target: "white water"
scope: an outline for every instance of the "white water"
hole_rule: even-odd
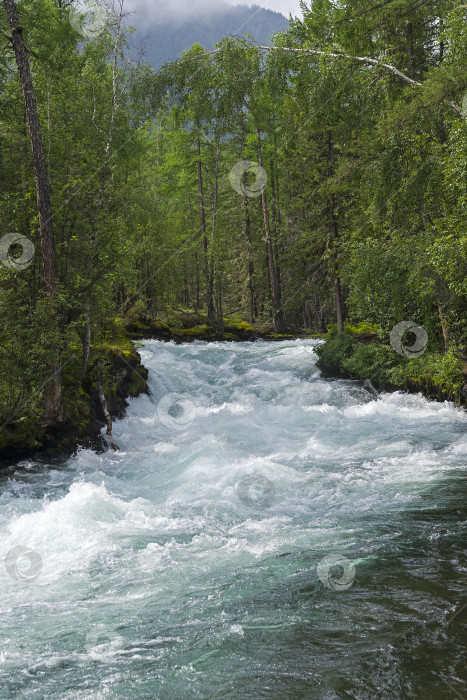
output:
[[[0,698],[347,698],[445,698],[462,687],[461,615],[450,621],[465,597],[464,508],[467,438],[465,413],[453,406],[398,393],[378,395],[353,381],[323,381],[314,365],[313,340],[278,343],[223,343],[178,345],[149,340],[140,354],[149,370],[152,395],[132,400],[125,419],[114,424],[114,438],[121,451],[97,454],[85,449],[64,464],[21,463],[13,476],[0,485],[1,558],[17,546],[30,548],[35,558],[28,574],[28,556],[19,557],[15,570],[0,570],[1,660]],[[330,554],[342,560],[331,572],[328,586],[319,576]],[[173,393],[183,395],[182,408],[170,407]]]

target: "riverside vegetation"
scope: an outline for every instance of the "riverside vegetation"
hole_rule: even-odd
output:
[[[152,335],[176,339],[236,339],[329,333],[318,352],[324,373],[371,380],[377,387],[419,389],[432,396],[463,402],[466,338],[467,9],[455,0],[390,0],[376,5],[368,0],[316,1],[268,46],[257,46],[252,37],[226,37],[209,52],[196,44],[176,62],[152,70],[135,44],[123,0],[103,5],[102,23],[87,29],[72,1],[0,2],[0,27],[5,40],[0,59],[0,448],[5,451],[61,444],[66,437],[88,438],[105,419],[105,399],[114,416],[124,409],[124,396],[146,391],[145,373],[131,340]],[[407,318],[425,327],[430,342],[424,355],[411,360],[397,355],[388,342],[392,327]],[[238,192],[228,178],[238,161],[255,161],[265,170],[267,185],[258,189],[257,169],[248,168]],[[33,243],[36,254],[26,261],[27,240]]]

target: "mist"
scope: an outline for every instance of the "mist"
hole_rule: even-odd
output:
[[[150,23],[171,24],[177,24],[193,17],[199,18],[211,16],[225,12],[229,8],[240,5],[251,7],[252,13],[256,12],[258,6],[278,12],[287,17],[290,11],[294,15],[300,15],[299,0],[259,0],[255,2],[243,2],[236,0],[195,0],[178,0],[168,3],[163,0],[126,0],[126,10],[134,13],[129,21],[139,25],[143,20]]]

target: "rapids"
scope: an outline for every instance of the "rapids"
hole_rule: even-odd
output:
[[[452,404],[431,402],[418,395],[376,393],[370,385],[341,380],[324,380],[315,368],[314,340],[274,343],[193,343],[186,346],[147,340],[141,351],[153,395],[132,399],[125,418],[114,425],[114,438],[121,451],[98,454],[86,449],[62,463],[24,462],[0,482],[0,603],[2,635],[0,642],[0,697],[61,699],[140,698],[170,700],[215,699],[429,699],[462,698],[465,691],[465,482],[467,458],[466,414]]]

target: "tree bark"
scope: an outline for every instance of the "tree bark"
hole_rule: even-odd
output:
[[[196,251],[195,253],[195,257],[196,277],[196,297],[195,310],[197,314],[199,309],[200,303],[200,279],[199,272],[198,255]]]
[[[279,249],[277,241],[279,236],[280,228],[280,211],[278,203],[278,192],[273,163],[271,160],[270,169],[270,177],[272,193],[272,211],[274,239],[273,249],[273,253],[275,274],[277,295],[281,303],[282,297],[282,293],[281,272],[279,260]],[[284,325],[282,302],[281,304],[280,302],[282,319],[281,323]],[[277,148],[276,140],[274,138],[275,148]]]
[[[250,309],[250,322],[251,324],[255,323],[256,310],[255,307],[255,293],[253,281],[254,267],[252,251],[251,233],[248,196],[244,196],[245,220],[245,231],[248,244],[249,261],[248,262],[248,281]]]
[[[109,128],[106,137],[103,164],[100,171],[100,184],[93,214],[92,229],[97,230],[99,216],[103,207],[106,184],[110,165],[116,118],[123,90],[118,90],[118,58],[122,40],[123,0],[118,0],[118,9],[116,15],[116,31],[113,49],[111,68],[112,72],[112,97]],[[86,301],[83,352],[83,364],[82,379],[86,376],[91,340],[91,290],[89,290]],[[91,247],[94,254],[98,244],[97,236],[93,233],[91,237]],[[91,273],[91,265],[88,257],[86,283],[89,284]]]
[[[408,22],[407,29],[408,48],[409,62],[409,76],[412,81],[415,81],[416,72],[415,65],[415,58],[413,30],[413,26],[411,22]]]
[[[274,233],[275,242],[273,247],[276,276],[276,282],[278,291],[279,299],[282,300],[282,287],[279,248],[281,229],[281,211],[280,206],[279,179],[273,158],[270,163],[271,173],[271,183],[273,203],[273,211]],[[274,121],[269,120],[271,130],[273,134],[274,152],[278,153],[278,148],[276,130],[274,127]],[[284,324],[283,309],[281,309],[283,325]]]
[[[334,254],[334,260],[335,274],[334,283],[335,297],[336,319],[337,326],[339,334],[344,332],[344,315],[342,293],[338,269],[337,254]],[[335,210],[334,194],[332,192],[329,199],[330,205],[329,207],[331,219],[331,241],[336,241],[338,237],[338,225]],[[328,137],[328,158],[329,166],[328,173],[329,177],[332,177],[334,173],[332,162],[332,142],[330,134]]]
[[[83,336],[83,359],[81,379],[84,380],[86,376],[88,366],[90,350],[91,338],[91,321],[90,304],[89,299],[86,303],[85,316],[85,326]]]
[[[265,228],[266,247],[270,282],[271,298],[273,309],[273,319],[275,331],[279,333],[283,332],[283,312],[281,306],[280,292],[277,283],[277,279],[274,261],[274,255],[270,232],[270,227],[266,195],[264,190],[261,195],[262,206]],[[257,139],[258,161],[260,167],[262,167],[262,149],[260,132],[258,128],[257,133]]]
[[[23,28],[20,23],[18,12],[14,0],[3,0],[11,32],[11,38],[18,70],[28,124],[34,165],[41,246],[44,286],[49,303],[48,330],[53,338],[57,330],[56,260],[50,188],[44,152],[41,128],[32,78],[26,47],[22,36]],[[62,400],[62,374],[56,340],[52,340],[48,350],[52,356],[47,365],[48,380],[44,386],[44,393],[42,423],[46,427],[62,420],[63,415]]]
[[[19,74],[29,129],[35,172],[37,203],[38,207],[42,258],[45,288],[50,293],[54,293],[56,288],[56,273],[55,248],[49,183],[43,145],[40,122],[26,47],[22,36],[23,28],[20,23],[18,14],[14,0],[4,0],[5,7],[12,35],[12,43]]]
[[[106,424],[106,435],[110,437],[112,436],[112,428],[113,426],[111,417],[108,408],[107,403],[104,392],[103,383],[103,377],[102,368],[100,367],[98,371],[97,383],[98,387],[98,394],[101,405],[103,412]],[[117,451],[119,448],[113,440],[108,441],[114,451]]]
[[[441,304],[438,304],[438,312],[443,336],[444,344],[444,352],[447,352],[449,348],[449,336],[446,324],[444,315],[442,309]]]
[[[222,334],[224,330],[223,314],[222,295],[222,289],[221,278],[219,274],[217,275],[216,296],[216,324],[215,329],[217,334]]]
[[[341,287],[340,280],[338,276],[336,276],[334,286],[335,284],[335,294],[336,316],[337,327],[339,333],[344,333],[343,309],[343,305]]]
[[[214,325],[216,334],[221,334],[224,329],[222,305],[222,297],[221,280],[219,272],[215,268],[215,262],[214,255],[216,250],[215,243],[215,234],[217,214],[218,192],[219,164],[219,141],[216,144],[215,171],[214,192],[213,203],[212,226],[210,263],[209,272],[209,285],[215,294],[215,320]],[[214,279],[216,279],[216,288],[214,291]]]
[[[214,326],[215,322],[215,312],[213,300],[213,288],[209,261],[208,240],[207,242],[204,196],[201,155],[201,143],[198,136],[197,143],[197,149],[198,159],[197,163],[198,171],[198,186],[200,213],[201,230],[204,259],[206,282],[206,297],[207,305],[208,325]]]

